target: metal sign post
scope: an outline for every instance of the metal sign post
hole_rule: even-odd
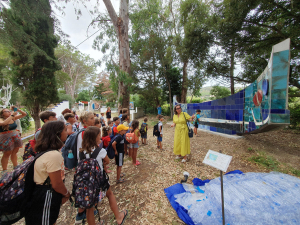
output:
[[[224,199],[223,184],[223,172],[221,169],[220,171],[221,187],[221,193],[222,209],[222,215],[223,225],[225,225],[225,219],[224,204]],[[221,150],[218,152],[221,153]]]
[[[220,170],[221,191],[222,212],[222,215],[223,225],[225,225],[225,219],[224,204],[224,200],[223,181],[223,172],[226,172],[229,165],[231,161],[232,157],[221,153],[221,149],[219,152],[214,152],[216,151],[209,150],[206,155],[203,161],[203,163],[204,163]]]

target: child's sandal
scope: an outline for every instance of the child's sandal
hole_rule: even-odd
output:
[[[117,184],[122,183],[124,183],[126,180],[123,178],[119,178],[121,179],[117,180]]]

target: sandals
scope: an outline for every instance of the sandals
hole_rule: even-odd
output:
[[[187,162],[187,159],[182,159],[181,163],[182,162],[183,163]]]
[[[140,165],[141,163],[137,160],[136,159],[136,164],[134,165]]]
[[[125,173],[121,173],[120,176],[122,179],[126,174]]]
[[[182,159],[184,157],[177,155],[175,159]]]
[[[119,178],[121,179],[117,180],[117,184],[122,183],[124,183],[126,180],[123,178]]]
[[[121,224],[118,225],[122,225],[126,222],[124,221],[126,220],[128,215],[128,211],[127,210],[123,211],[125,210],[121,211],[124,213],[124,217],[121,223]]]

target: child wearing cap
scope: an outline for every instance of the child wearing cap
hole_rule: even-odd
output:
[[[115,140],[112,144],[112,146],[115,151],[115,160],[117,167],[117,185],[118,183],[122,183],[126,180],[123,178],[125,174],[121,173],[122,168],[123,164],[124,154],[124,146],[125,138],[124,136],[126,132],[129,128],[125,126],[122,124],[121,124],[117,126],[118,135],[117,133]]]

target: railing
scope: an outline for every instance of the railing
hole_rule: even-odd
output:
[[[28,136],[20,139],[22,140],[23,141],[30,138],[34,136],[36,134],[32,134]]]

